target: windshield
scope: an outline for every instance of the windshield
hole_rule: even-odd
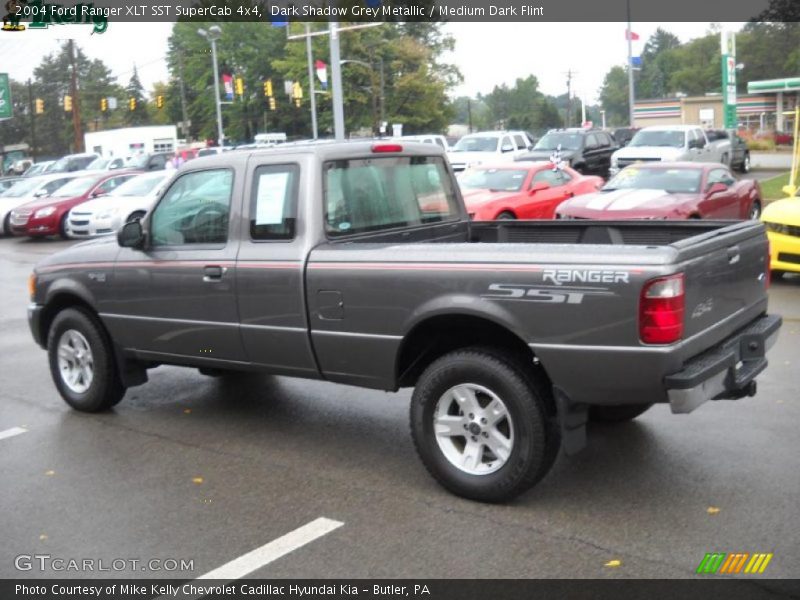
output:
[[[560,144],[562,150],[576,150],[581,148],[583,136],[575,133],[558,132],[560,133],[551,133],[547,134],[538,141],[533,150],[543,150],[552,151],[557,149]]]
[[[498,144],[499,138],[492,136],[465,136],[459,140],[453,148],[453,152],[496,152]]]
[[[643,146],[658,147],[667,147],[684,148],[685,134],[683,131],[657,130],[645,131],[643,130],[636,133],[629,144],[630,147],[639,147]]]
[[[80,177],[73,180],[63,186],[51,194],[54,197],[76,197],[84,194],[98,181],[97,176],[90,176],[86,177]]]
[[[58,160],[46,170],[50,172],[62,172],[67,170],[69,165],[69,157],[65,156]]]
[[[137,155],[130,158],[126,162],[126,166],[133,168],[143,168],[147,165],[148,157],[145,153],[140,155]]]
[[[653,189],[664,190],[670,193],[698,193],[700,189],[702,170],[698,168],[638,168],[634,166],[624,169],[607,183],[601,191],[611,191],[617,189]]]
[[[110,162],[110,159],[98,158],[88,164],[85,168],[85,170],[105,170]]]
[[[519,191],[521,188],[527,174],[527,170],[505,169],[473,169],[465,172],[460,178],[459,183],[462,188],[479,189],[488,189],[492,191]]]
[[[14,184],[0,195],[0,197],[7,197],[18,198],[27,195],[39,186],[43,182],[39,179],[37,179],[24,179]]]
[[[143,175],[134,177],[113,190],[109,195],[114,196],[145,196],[151,193],[170,173],[165,172],[160,172],[155,175]]]
[[[47,163],[37,163],[28,168],[22,176],[29,177],[38,174],[42,173],[48,165]]]

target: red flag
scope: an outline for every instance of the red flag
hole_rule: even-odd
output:
[[[639,40],[639,35],[636,33],[629,30],[626,30],[626,40],[636,41]]]

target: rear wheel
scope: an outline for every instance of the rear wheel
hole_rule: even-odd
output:
[[[457,495],[478,501],[499,502],[510,500],[534,485],[547,474],[555,460],[560,443],[559,432],[548,408],[549,389],[515,359],[495,350],[486,348],[469,348],[449,353],[432,363],[418,380],[411,402],[411,430],[415,446],[427,470],[441,485]]]
[[[496,218],[496,220],[514,220],[517,218],[516,217],[512,212],[508,211],[502,211]]]
[[[12,232],[10,222],[10,213],[11,212],[7,213],[3,221],[3,230],[2,232],[4,236],[11,236]]]
[[[634,419],[652,407],[653,403],[646,404],[614,405],[605,406],[601,405],[590,406],[589,411],[589,420],[593,422],[612,423],[626,422]]]
[[[54,382],[63,399],[75,409],[86,412],[99,412],[115,405],[124,397],[125,389],[120,380],[117,372],[112,345],[105,332],[95,317],[85,310],[70,308],[62,311],[56,316],[50,328],[47,345],[50,368]]]

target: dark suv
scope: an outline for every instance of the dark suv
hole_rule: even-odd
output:
[[[605,131],[581,129],[580,128],[551,130],[539,140],[531,151],[517,156],[515,160],[520,161],[536,161],[549,160],[555,151],[560,149],[562,160],[566,161],[572,168],[583,174],[592,174],[606,177],[609,171],[611,155],[618,148],[612,137]]]

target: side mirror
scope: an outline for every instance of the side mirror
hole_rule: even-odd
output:
[[[34,198],[39,198],[44,197],[48,195],[48,191],[45,189],[41,189],[34,193]]]
[[[725,184],[720,182],[712,183],[708,188],[707,193],[710,196],[725,191],[729,188]]]
[[[139,219],[125,223],[125,224],[120,230],[117,236],[119,246],[124,247],[136,248],[138,249],[144,246],[145,237],[141,223]]]
[[[501,147],[501,152],[504,153],[511,152],[515,150],[514,146],[509,144],[506,144]]]
[[[91,198],[96,198],[102,196],[106,194],[103,190],[99,189],[97,189],[91,193]]]
[[[534,183],[529,190],[529,195],[533,195],[537,192],[548,189],[551,187],[549,183],[542,181]]]

